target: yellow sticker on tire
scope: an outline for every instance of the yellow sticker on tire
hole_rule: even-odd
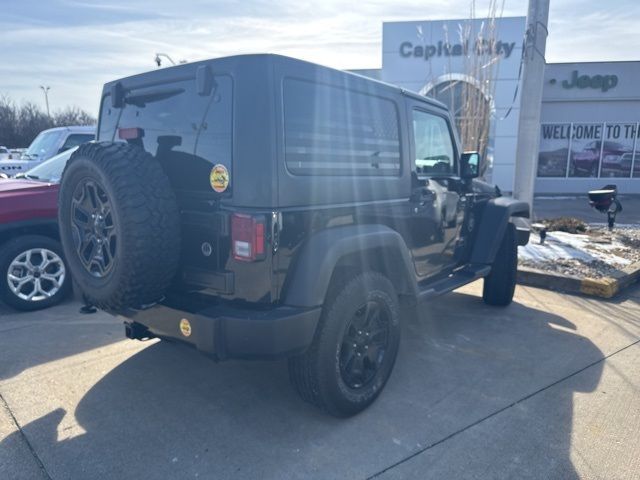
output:
[[[220,164],[216,164],[212,169],[210,173],[210,184],[213,190],[219,193],[223,192],[227,189],[229,182],[229,173],[227,169],[224,165]]]
[[[191,325],[189,321],[188,320],[183,318],[180,322],[179,325],[180,330],[183,335],[183,336],[188,337],[191,335],[192,331]]]

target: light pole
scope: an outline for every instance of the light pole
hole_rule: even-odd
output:
[[[545,61],[544,57],[546,44],[549,9],[549,0],[529,0],[529,7],[527,17],[527,28],[523,56],[521,106],[520,104],[513,196],[518,199],[528,202],[533,212],[534,189],[537,172],[541,108]]]
[[[46,86],[40,85],[40,87],[44,93],[45,99],[47,113],[47,115],[50,119],[50,113],[48,97],[48,91],[50,90],[50,86]]]
[[[176,65],[176,63],[168,54],[164,53],[156,53],[155,59],[154,60],[158,67],[160,67],[162,62],[161,57],[165,57],[172,65]],[[180,60],[178,63],[183,64],[188,62],[185,60]]]

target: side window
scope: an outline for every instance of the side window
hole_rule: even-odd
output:
[[[88,134],[72,134],[68,136],[60,150],[60,152],[90,141],[94,139],[94,135]]]
[[[397,109],[393,101],[373,95],[337,87],[296,80],[288,79],[284,83],[284,118],[286,166],[290,172],[297,175],[400,176],[400,141]]]
[[[418,110],[413,110],[413,126],[416,160],[415,158],[416,171],[418,174],[429,175],[441,175],[452,174],[456,172],[456,165],[455,152],[449,127],[445,118],[432,114]]]

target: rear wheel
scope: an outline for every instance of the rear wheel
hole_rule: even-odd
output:
[[[68,271],[62,256],[62,248],[59,242],[51,238],[38,235],[28,235],[13,239],[0,247],[0,298],[8,304],[17,309],[28,311],[41,309],[57,304],[67,296],[71,287],[71,282]]]
[[[517,245],[516,230],[514,225],[509,223],[506,230],[492,267],[491,272],[484,280],[483,295],[483,299],[487,304],[497,306],[505,306],[511,303],[514,295],[517,277]]]
[[[390,281],[384,276],[375,272],[365,272],[332,286],[325,303],[321,320],[313,344],[306,353],[289,359],[289,370],[292,383],[303,399],[336,416],[349,416],[364,410],[377,398],[389,378],[397,356],[400,334],[398,297]]]

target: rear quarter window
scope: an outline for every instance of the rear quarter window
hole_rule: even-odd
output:
[[[400,176],[401,167],[400,139],[397,107],[392,100],[361,92],[294,79],[285,79],[283,87],[285,147],[285,160],[288,171],[296,175]]]

